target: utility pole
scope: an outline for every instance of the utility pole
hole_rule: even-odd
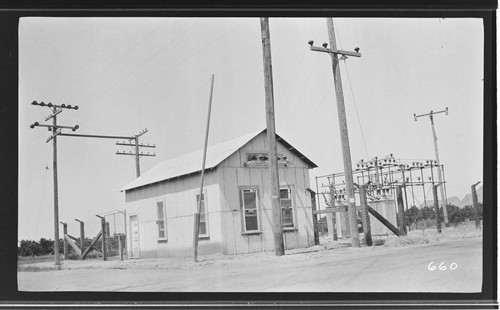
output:
[[[353,247],[360,247],[359,235],[357,225],[357,218],[355,202],[354,184],[353,180],[352,167],[347,124],[342,84],[340,72],[339,61],[338,55],[342,55],[340,60],[344,60],[349,56],[360,57],[359,48],[355,48],[355,52],[337,50],[335,36],[334,27],[332,18],[327,18],[327,23],[329,39],[331,48],[327,49],[328,43],[323,43],[323,48],[313,46],[314,42],[309,40],[310,50],[327,53],[331,55],[331,59],[334,79],[337,105],[339,123],[341,139],[347,193],[348,203],[348,210],[350,223],[351,243]]]
[[[269,166],[271,185],[270,183],[271,197],[271,202],[273,221],[274,244],[276,256],[281,256],[285,254],[283,237],[281,209],[279,195],[279,179],[277,157],[277,149],[275,127],[274,98],[273,93],[273,85],[272,68],[269,23],[268,18],[260,17],[261,29],[261,33],[263,54],[265,90],[266,110],[266,115],[267,135],[269,155]]]
[[[139,144],[139,137],[143,135],[149,131],[145,129],[138,134],[133,136],[133,138],[128,140],[130,141],[128,142],[116,142],[116,145],[125,146],[130,146],[134,148],[134,153],[131,152],[127,153],[122,151],[122,152],[117,151],[116,154],[119,155],[131,155],[135,157],[136,167],[136,177],[138,178],[140,175],[140,162],[139,160],[140,156],[156,156],[155,154],[145,153],[140,152],[140,148],[144,147],[149,148],[156,148],[156,146],[155,145],[143,144]],[[133,144],[130,142],[131,140],[135,140]]]
[[[40,124],[36,122],[30,125],[30,128],[41,127],[47,127],[49,131],[52,131],[52,135],[46,141],[47,144],[50,140],[53,140],[53,168],[54,190],[54,245],[55,265],[59,266],[61,263],[59,253],[59,216],[58,193],[57,157],[57,136],[61,134],[62,129],[71,129],[75,132],[79,127],[78,125],[72,126],[63,126],[57,125],[57,115],[61,113],[63,109],[72,109],[77,110],[79,106],[64,105],[66,104],[56,105],[51,103],[45,104],[43,101],[39,103],[33,100],[32,105],[36,105],[42,107],[47,106],[51,110],[52,114],[46,117],[45,121],[53,119],[52,125]]]
[[[139,147],[146,147],[155,148],[155,145],[149,145],[139,144],[138,141],[139,137],[146,133],[147,129],[143,130],[138,134],[131,137],[129,136],[113,136],[63,133],[61,129],[71,129],[73,132],[80,128],[78,125],[72,126],[65,126],[57,125],[57,115],[61,113],[65,109],[71,109],[78,110],[78,106],[74,106],[63,104],[59,105],[48,103],[33,101],[31,105],[43,106],[41,107],[47,106],[52,110],[52,114],[46,117],[45,121],[53,119],[52,125],[40,124],[36,122],[30,125],[30,128],[41,127],[47,127],[49,131],[52,131],[52,135],[46,141],[47,144],[50,140],[53,140],[53,163],[54,185],[54,235],[55,239],[54,242],[55,264],[59,266],[60,265],[59,248],[59,217],[58,194],[57,154],[57,136],[65,136],[78,137],[95,138],[116,139],[135,140],[134,147],[135,147],[136,167],[136,174],[138,178],[140,174],[139,163],[139,156],[157,156],[154,154],[149,154],[139,153]],[[122,155],[132,155],[129,153],[119,153],[117,150],[117,154]],[[122,144],[126,146],[131,144]]]
[[[434,114],[445,113],[448,115],[448,109],[446,106],[445,110],[435,112],[431,110],[430,113],[418,115],[414,114],[414,120],[417,121],[418,117],[429,116],[431,123],[434,145],[435,155],[437,163],[438,171],[438,176],[439,184],[443,184],[443,180],[440,165],[439,155],[438,152],[437,137],[434,125]],[[443,185],[440,188],[441,204],[443,211],[444,223],[447,228],[449,224],[446,206],[447,202],[447,198],[446,198]]]
[[[202,166],[200,180],[200,190],[197,203],[197,211],[194,215],[195,222],[194,225],[193,241],[194,255],[194,262],[197,262],[198,258],[198,250],[199,230],[201,210],[201,203],[205,201],[203,195],[204,177],[206,158],[207,149],[208,145],[208,139],[210,123],[211,108],[212,104],[213,90],[214,80],[214,76],[212,73],[211,82],[211,86],[209,98],[209,102],[207,118],[205,137],[204,144],[204,149],[202,162]],[[208,217],[208,215],[205,211],[205,217]]]

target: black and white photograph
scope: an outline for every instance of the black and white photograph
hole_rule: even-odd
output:
[[[484,108],[494,103],[485,103],[485,31],[483,19],[468,17],[163,17],[24,16],[18,22],[18,158],[17,289],[21,292],[190,292],[431,293],[481,293],[483,288],[484,229],[483,208]]]

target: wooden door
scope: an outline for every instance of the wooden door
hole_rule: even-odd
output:
[[[130,218],[131,241],[130,258],[139,258],[140,256],[139,232],[139,225],[138,216],[136,215],[131,215]]]

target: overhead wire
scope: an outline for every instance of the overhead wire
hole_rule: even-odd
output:
[[[157,73],[153,76],[151,74],[152,78],[157,79],[162,77],[166,74],[170,72],[170,70],[174,68],[195,56],[201,52],[207,50],[207,48],[213,45],[229,34],[233,32],[237,29],[243,25],[243,21],[236,25],[238,26],[232,27],[229,30],[213,40],[210,41],[210,43],[204,45],[198,49],[193,53],[184,58],[178,62]],[[148,81],[144,81],[140,86],[139,88],[143,87],[144,85],[148,83]]]
[[[171,21],[167,19],[164,22],[157,26],[151,31],[134,44],[124,53],[122,53],[120,57],[115,57],[112,62],[105,67],[98,76],[87,82],[83,87],[79,88],[80,92],[84,92],[85,88],[94,83],[95,84],[100,79],[115,66],[118,62],[122,60],[138,47],[146,40],[150,37],[156,32],[163,26]],[[68,102],[76,96],[77,94],[75,91],[72,95],[63,101]],[[145,25],[139,29],[136,34],[137,35],[144,29],[149,26]]]
[[[199,18],[197,21],[193,23],[190,27],[186,29],[167,44],[163,47],[159,49],[152,55],[144,61],[139,63],[132,67],[127,71],[122,73],[122,77],[117,80],[106,88],[103,89],[90,95],[89,98],[95,102],[104,95],[117,85],[125,80],[131,76],[133,72],[134,72],[145,64],[149,62],[155,58],[160,52],[171,49],[176,46],[180,43],[180,39],[194,28],[194,27],[204,20]],[[91,121],[101,114],[95,112],[92,116],[86,119],[87,121]],[[107,105],[108,107],[113,106],[121,102],[116,101]]]
[[[204,45],[191,54],[163,70],[153,75],[149,75],[150,78],[138,86],[133,87],[132,90],[136,90],[141,88],[145,85],[149,83],[149,80],[154,79],[158,79],[162,77],[169,72],[174,68],[185,62],[198,54],[202,51],[204,51],[209,47],[215,44],[219,41],[224,37],[233,32],[243,25],[243,20],[237,26],[229,28],[231,29],[213,40],[208,44]],[[171,44],[177,41],[184,35],[190,31],[197,23],[202,20],[199,20],[188,29],[174,39],[170,44]],[[99,115],[95,114],[86,120],[89,121],[93,119]],[[107,105],[108,107],[113,106],[120,102],[114,102]],[[188,81],[182,85],[192,83],[192,81]],[[96,100],[104,95],[104,93],[99,96]],[[171,48],[178,44],[168,46]],[[119,83],[122,81],[118,81],[115,85]],[[202,85],[199,86],[202,87]]]
[[[300,62],[295,71],[295,74],[293,74],[294,77],[292,82],[290,85],[291,90],[289,89],[288,93],[287,91],[287,96],[285,102],[287,104],[290,97],[295,89],[295,83],[299,75],[298,73],[302,67],[303,62],[304,64],[305,55],[307,51],[308,50],[304,50],[300,58]]]
[[[145,64],[153,60],[159,53],[174,47],[180,43],[180,38],[193,29],[196,25],[200,23],[204,19],[199,19],[194,23],[187,29],[177,36],[170,42],[163,47],[159,49],[152,55],[145,60],[123,74],[123,77],[116,81],[107,88],[98,93],[94,94],[94,97],[90,96],[91,99],[96,100],[100,98],[109,91],[117,85],[131,76],[133,72],[134,72]]]

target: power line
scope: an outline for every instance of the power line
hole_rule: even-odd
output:
[[[118,62],[122,60],[133,51],[142,43],[150,37],[156,32],[163,26],[171,20],[166,20],[161,24],[156,27],[146,35],[142,37],[139,41],[134,44],[124,53],[119,57],[115,57],[113,62],[106,67],[97,77],[88,82],[82,87],[79,88],[80,92],[84,91],[86,86],[87,87],[93,83],[94,83],[104,76],[104,74],[110,71]],[[73,99],[78,93],[74,93],[64,101],[68,102]],[[143,26],[141,30],[139,30],[137,34],[141,31],[148,26]]]
[[[144,87],[144,85],[148,84],[150,80],[154,79],[158,79],[162,77],[169,72],[174,68],[185,62],[198,54],[203,51],[206,51],[207,48],[215,44],[223,38],[229,34],[235,31],[243,25],[243,21],[236,26],[231,28],[230,30],[213,40],[211,40],[209,44],[204,45],[191,54],[186,57],[163,70],[158,72],[155,74],[149,74],[149,80],[143,80],[143,83],[140,84],[140,86],[135,86],[130,89],[132,90],[138,90]],[[108,105],[110,107],[120,103],[121,102],[115,102]],[[96,98],[93,99],[96,100],[103,96],[107,91],[106,91]],[[190,29],[196,25],[194,23],[191,28],[186,30],[183,34],[188,33]],[[96,114],[87,120],[91,120],[98,116],[98,114]],[[191,80],[183,85],[192,83]],[[177,44],[169,46],[172,48],[177,45]],[[175,42],[179,37],[178,37],[173,41],[169,43]],[[201,84],[199,88],[203,87]]]
[[[121,78],[99,93],[95,93],[94,97],[89,97],[94,100],[95,100],[101,97],[117,85],[131,76],[133,72],[134,72],[139,68],[143,67],[147,63],[153,60],[159,53],[164,51],[168,48],[169,50],[179,44],[179,39],[194,28],[194,27],[203,20],[200,19],[179,35],[167,45],[166,45],[158,50],[152,55],[144,61],[136,65],[136,66],[122,74],[123,77]]]
[[[178,62],[168,67],[164,70],[158,72],[154,75],[150,75],[148,76],[152,79],[158,79],[162,77],[166,74],[170,72],[171,70],[172,69],[185,62],[195,56],[201,52],[206,52],[207,48],[215,44],[223,38],[237,29],[243,25],[243,21],[240,24],[235,27],[233,27],[228,31],[215,39],[210,41],[210,43],[208,44],[203,45],[201,48],[197,49],[194,53],[189,55]],[[132,88],[135,90],[140,89],[145,85],[147,84],[149,80],[145,80],[139,87]]]

